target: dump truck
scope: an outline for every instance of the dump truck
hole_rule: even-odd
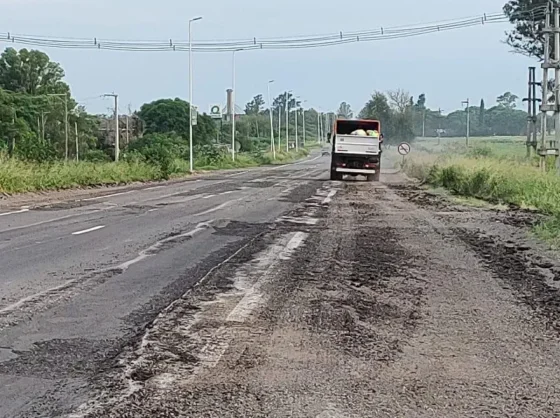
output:
[[[330,176],[331,180],[342,180],[346,174],[355,177],[359,175],[366,176],[368,181],[380,181],[381,151],[381,143],[383,140],[380,121],[376,120],[352,119],[337,119],[333,125],[333,129],[330,136],[332,145]]]

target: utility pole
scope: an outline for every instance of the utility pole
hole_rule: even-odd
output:
[[[422,129],[422,138],[425,138],[425,126],[426,114],[426,110],[424,107],[423,112]]]
[[[235,58],[236,52],[242,51],[241,49],[237,49],[232,52],[232,116],[231,114],[232,120],[232,160],[235,161],[235,114],[236,116],[235,107],[235,93],[236,95],[235,89],[236,73],[235,62]]]
[[[277,147],[280,153],[281,147],[281,125],[282,117],[281,110],[282,112],[282,107],[280,103],[278,103],[278,147]]]
[[[298,140],[298,115],[299,109],[296,105],[295,112],[295,143],[296,153],[299,149]]]
[[[550,155],[555,157],[555,166],[558,162],[558,145],[560,142],[560,36],[560,15],[558,3],[549,2],[546,12],[545,19],[545,26],[543,30],[544,40],[544,59],[541,67],[543,70],[543,77],[541,81],[542,88],[541,113],[541,142],[539,151],[540,159],[540,167],[542,171],[546,171],[546,157]],[[555,120],[555,141],[550,141],[548,147],[546,142],[547,124],[547,116],[550,111],[554,112]],[[554,69],[555,73],[554,92],[554,104],[549,104],[548,74],[550,69]],[[552,35],[554,35],[554,53],[551,58],[551,51]],[[551,28],[551,12],[554,11],[554,24]]]
[[[76,121],[74,125],[75,129],[75,146],[76,156],[75,156],[77,163],[79,160],[79,142],[78,129],[78,125]]]
[[[286,95],[285,105],[286,121],[286,152],[290,153],[289,152],[289,98],[290,92],[287,92]]]
[[[68,122],[68,97],[66,93],[61,93],[59,94],[48,94],[48,96],[58,97],[62,97],[64,102],[65,108],[65,161],[69,160],[68,159],[69,149],[69,143]]]
[[[438,129],[437,133],[438,137],[438,147],[441,143],[441,118],[442,110],[440,107],[438,110],[439,115],[438,118]]]
[[[41,128],[42,128],[41,132],[42,136],[42,141],[44,144],[45,140],[45,136],[46,122],[45,115],[47,115],[51,112],[43,112],[45,111],[41,112]]]
[[[126,119],[126,145],[130,144],[129,143],[129,117],[127,114]]]
[[[469,147],[470,131],[470,102],[468,97],[467,100],[462,102],[462,104],[466,104],[466,145],[467,149]]]
[[[537,129],[536,125],[537,121],[537,108],[536,103],[542,100],[536,97],[536,87],[541,85],[541,83],[536,81],[536,67],[529,67],[528,93],[528,97],[523,99],[524,103],[526,101],[528,105],[527,130],[527,138],[526,142],[527,152],[527,158],[530,158],[531,154],[531,147],[536,151],[537,145]]]
[[[270,129],[271,147],[271,151],[273,155],[273,159],[276,159],[276,155],[274,142],[273,121],[273,114],[272,103],[270,93],[270,86],[274,81],[275,80],[270,80],[267,85],[268,89],[269,114],[270,116]]]
[[[302,111],[302,115],[303,133],[303,145],[305,148],[306,139],[306,135],[305,118],[305,109],[304,107]]]
[[[196,17],[189,20],[188,31],[189,29],[189,157],[190,171],[192,174],[194,170],[193,149],[193,112],[192,108],[193,100],[193,74],[192,51],[192,23],[198,21],[202,19],[202,17]]]
[[[318,138],[317,138],[319,143],[321,143],[321,129],[320,118],[320,114],[321,113],[317,112],[317,130]]]
[[[112,94],[105,94],[104,97],[113,97],[114,99],[114,107],[115,129],[115,151],[114,158],[115,162],[118,162],[119,158],[120,148],[119,139],[120,141],[120,132],[118,112],[118,95],[114,93],[110,93]]]

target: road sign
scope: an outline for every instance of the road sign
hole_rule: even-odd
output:
[[[198,107],[193,105],[191,107],[191,122],[192,126],[196,126],[197,124],[198,111]]]
[[[410,152],[411,148],[410,144],[406,143],[400,143],[398,146],[398,150],[399,154],[403,155],[403,156],[408,154]]]
[[[222,110],[220,105],[214,105],[210,107],[210,116],[215,119],[221,119],[222,117]]]

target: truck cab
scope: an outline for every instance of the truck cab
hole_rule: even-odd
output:
[[[330,176],[331,180],[342,180],[346,174],[355,177],[359,175],[364,175],[370,181],[380,181],[381,149],[382,136],[381,131],[381,123],[377,120],[371,120],[357,119],[353,120],[343,119],[339,119],[335,121],[331,137],[332,146]]]

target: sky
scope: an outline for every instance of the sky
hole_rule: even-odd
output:
[[[365,42],[316,49],[243,51],[236,54],[236,103],[242,107],[256,94],[263,94],[266,100],[268,80],[274,79],[271,89],[272,97],[289,89],[306,101],[305,106],[318,108],[324,111],[335,111],[343,100],[357,113],[375,90],[405,89],[415,97],[424,92],[427,98],[427,106],[447,113],[461,107],[461,101],[468,99],[475,105],[483,98],[488,108],[499,94],[510,91],[521,97],[526,93],[527,66],[540,64],[536,61],[513,53],[503,42],[509,23],[501,23],[430,34],[411,38]],[[505,0],[471,0],[467,2],[444,0],[401,0],[397,1],[359,0],[327,6],[324,0],[285,0],[281,2],[267,2],[252,0],[158,0],[0,0],[0,32],[41,36],[136,40],[188,40],[188,20],[201,15],[204,19],[193,24],[193,40],[243,39],[323,34],[412,25],[500,12]],[[100,95],[113,92],[119,95],[121,113],[138,109],[143,103],[166,97],[188,99],[188,52],[122,52],[98,50],[74,50],[38,48],[64,67],[74,97],[92,112],[107,113],[112,104],[111,99],[100,99]],[[232,53],[199,53],[193,55],[193,102],[202,111],[208,111],[212,104],[225,104],[225,91],[232,85]],[[19,46],[6,43],[1,47]]]

